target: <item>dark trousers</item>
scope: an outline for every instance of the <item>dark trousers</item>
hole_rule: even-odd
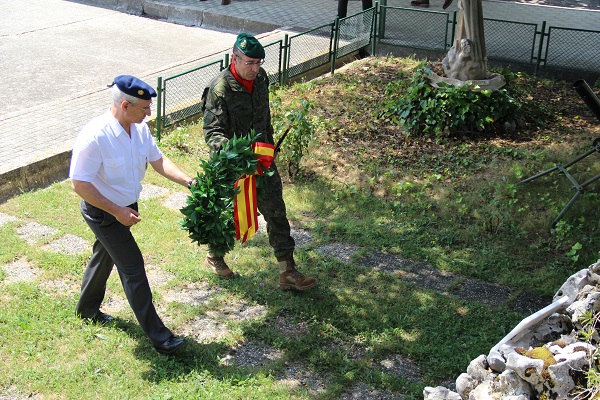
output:
[[[97,314],[105,295],[107,281],[114,265],[116,265],[125,294],[132,309],[141,327],[154,345],[160,344],[172,336],[172,332],[166,328],[157,313],[152,301],[152,295],[145,270],[143,256],[129,228],[118,222],[114,216],[82,200],[81,205],[81,212],[86,222],[96,237],[93,247],[93,253],[89,261],[83,278],[80,298],[75,313],[84,318],[89,318]],[[129,207],[137,210],[137,202]]]
[[[347,12],[348,0],[339,0],[338,3],[338,12],[337,16],[340,18],[344,18],[347,16]],[[362,0],[362,11],[372,8],[372,0]]]
[[[286,212],[286,207],[283,198],[282,183],[281,178],[274,163],[271,166],[275,173],[270,177],[265,176],[257,178],[258,183],[257,192],[257,204],[259,212],[262,214],[267,224],[267,231],[270,245],[273,247],[275,257],[281,257],[293,252],[295,247],[295,243],[290,233],[290,227]]]

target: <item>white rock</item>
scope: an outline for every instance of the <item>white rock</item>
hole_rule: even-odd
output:
[[[528,400],[532,394],[532,387],[528,383],[521,379],[515,371],[508,369],[498,376],[493,385],[495,392],[502,396],[501,398],[505,400],[507,395],[516,397],[525,396]]]
[[[484,381],[490,374],[489,366],[487,362],[487,359],[485,355],[479,355],[476,359],[472,360],[467,369],[467,374],[471,376],[474,379],[480,382]]]
[[[538,386],[543,384],[544,380],[542,373],[544,364],[543,360],[530,358],[514,352],[514,353],[508,355],[507,362],[506,364],[508,369],[511,369],[517,373],[520,378],[533,385]]]
[[[492,389],[489,381],[484,381],[473,390],[470,394],[468,398],[470,400],[501,400],[501,397],[498,397],[496,394],[492,394]]]
[[[554,297],[554,301],[555,300],[566,295],[569,297],[569,304],[576,300],[580,290],[586,285],[590,283],[589,278],[590,271],[587,269],[583,269],[572,275],[566,281],[557,292]]]
[[[463,400],[459,394],[449,390],[449,389],[439,386],[435,388],[431,387],[425,387],[423,392],[424,400]]]
[[[462,398],[468,398],[471,391],[481,383],[481,382],[475,379],[467,373],[462,373],[456,380],[456,390]]]
[[[487,358],[487,362],[490,368],[494,371],[498,372],[502,372],[505,370],[506,366],[505,360],[500,351],[494,349],[488,354]]]
[[[548,371],[550,375],[550,381],[553,385],[546,385],[548,391],[555,394],[557,399],[567,399],[569,393],[575,388],[575,384],[570,374],[572,370],[582,370],[583,367],[588,364],[587,357],[587,353],[584,351],[579,351],[571,354],[561,355],[566,360],[556,364],[548,366]]]

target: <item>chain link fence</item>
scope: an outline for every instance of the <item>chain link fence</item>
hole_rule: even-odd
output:
[[[374,29],[375,15],[374,9],[370,9],[345,18],[339,19],[338,23],[336,47],[336,58],[340,58],[360,49],[370,45],[372,40],[372,34]]]
[[[484,26],[486,51],[488,58],[500,61],[512,62],[528,64],[533,63],[537,55],[535,51],[537,44],[537,36],[538,28],[537,24],[525,23],[520,23],[495,19],[484,19]]]
[[[385,0],[381,6],[377,2],[372,8],[292,36],[285,35],[284,39],[265,45],[265,63],[263,67],[267,72],[271,84],[286,84],[290,79],[329,64],[333,73],[337,59],[371,45],[373,53],[381,45],[446,53],[453,44],[457,18],[457,10],[452,13],[387,6]],[[485,44],[488,59],[533,66],[536,74],[542,69],[571,70],[600,73],[600,31],[552,27],[546,31],[546,22],[542,22],[541,27],[537,24],[484,18]],[[229,54],[225,54],[225,60],[216,61],[165,79],[158,78],[158,89],[156,129],[158,140],[164,128],[197,115],[201,113],[201,97],[205,87],[228,65]]]
[[[546,24],[543,20],[541,25],[530,23],[484,18],[485,44],[488,59],[498,61],[534,66],[534,72],[537,73],[544,69],[575,70],[596,73],[600,72],[600,31],[555,27],[549,26],[546,32]],[[379,7],[379,23],[376,45],[388,45],[443,53],[448,51],[454,37],[458,11],[450,13],[388,6],[383,5]]]
[[[381,6],[379,28],[378,43],[383,44],[418,49],[438,51],[446,51],[450,45],[449,37],[451,33],[451,28],[453,24],[449,13],[396,7]]]
[[[262,67],[264,68],[268,75],[270,84],[282,83],[283,75],[282,73],[283,67],[284,54],[283,53],[285,48],[283,40],[279,40],[264,46],[265,52],[265,62]]]
[[[331,23],[317,27],[305,32],[295,35],[289,37],[288,46],[288,55],[286,69],[286,80],[300,75],[306,72],[330,63],[332,52],[334,36],[334,23]]]
[[[593,71],[600,72],[600,31],[550,27],[547,36],[548,37],[545,58],[544,66],[550,68],[570,69],[586,71]]]
[[[163,129],[176,123],[201,113],[201,101],[204,88],[224,69],[224,60],[219,60],[164,79],[158,78],[157,119],[156,123],[157,131],[157,138],[160,139],[160,134]]]

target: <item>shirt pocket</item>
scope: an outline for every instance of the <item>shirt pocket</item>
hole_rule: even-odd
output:
[[[112,185],[122,184],[126,182],[126,178],[125,157],[118,157],[120,158],[104,159],[105,172],[106,180],[107,184]]]

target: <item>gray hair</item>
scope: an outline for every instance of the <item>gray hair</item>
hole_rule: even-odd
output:
[[[127,94],[121,91],[115,83],[112,87],[112,95],[113,103],[115,106],[119,106],[123,101],[126,101],[134,105],[138,105],[139,99],[133,96]]]

